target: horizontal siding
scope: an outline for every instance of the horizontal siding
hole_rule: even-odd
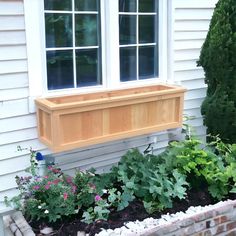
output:
[[[173,42],[174,54],[173,63],[174,73],[174,79],[184,86],[188,89],[185,95],[184,110],[184,114],[188,116],[193,116],[197,119],[190,121],[190,123],[194,129],[197,136],[204,137],[206,129],[203,125],[200,108],[206,94],[206,86],[204,82],[204,72],[201,67],[196,66],[200,55],[200,51],[208,31],[211,17],[217,0],[193,0],[189,1],[183,0],[174,1],[175,6],[174,17]]]
[[[11,132],[19,130],[27,129],[31,128],[36,127],[36,118],[34,114],[31,115],[21,116],[6,118],[7,119],[2,119],[0,123],[0,135],[7,132]]]
[[[1,21],[0,27],[0,31],[11,31],[20,30],[24,30],[25,26],[24,21],[24,16],[16,16],[18,15],[12,16],[4,16],[0,15],[0,23]]]
[[[27,72],[27,60],[23,59],[21,60],[12,60],[0,61],[0,75],[3,74],[16,73],[20,73]]]
[[[5,16],[12,15],[23,15],[24,11],[23,1],[18,0],[20,1],[5,0],[1,0],[0,3],[1,1],[0,15],[2,16],[7,15]]]
[[[0,99],[0,119],[5,118],[17,116],[26,115],[28,114],[28,99],[26,98],[24,99],[15,100],[5,101],[1,101]]]
[[[212,14],[212,9],[203,9],[205,8],[198,9],[194,8],[196,9],[191,8],[187,9],[181,8],[177,8],[175,12],[175,20],[195,20],[200,18],[202,20],[209,20],[211,18]]]
[[[1,32],[0,30],[0,46],[6,45],[4,46],[13,45],[24,45],[26,44],[26,40],[25,33],[23,30],[13,31],[6,31],[2,30]]]
[[[209,8],[210,10],[214,9],[215,5],[216,4],[218,0],[187,0],[189,1],[183,0],[175,0],[175,6],[177,10],[180,9],[207,9]],[[197,16],[200,17],[202,16]]]
[[[27,53],[25,33],[24,13],[23,0],[16,0],[6,1],[0,0],[0,108],[0,202],[5,195],[12,196],[16,193],[16,185],[14,179],[15,175],[21,175],[23,170],[29,165],[29,148],[40,151],[46,155],[52,155],[50,151],[37,139],[36,120],[35,114],[29,114],[28,105],[28,94]],[[174,79],[187,88],[184,105],[184,114],[197,117],[191,123],[194,127],[198,136],[204,138],[205,132],[205,128],[202,124],[202,119],[200,111],[200,106],[204,98],[206,90],[206,86],[204,83],[204,73],[202,69],[196,66],[202,44],[206,36],[213,8],[216,2],[215,0],[174,0],[175,11],[173,17],[174,17],[173,48],[173,70]],[[97,168],[98,172],[107,171],[113,165],[117,163],[121,157],[127,150],[138,146],[142,152],[150,142],[152,145],[154,154],[165,150],[169,140],[168,131],[146,136],[141,136],[130,139],[121,140],[79,149],[68,152],[53,155],[57,164],[67,173],[73,174],[77,168],[84,169],[93,167]],[[21,146],[23,150],[17,152],[17,146]],[[157,140],[156,144],[153,140]]]
[[[1,74],[0,72],[0,90],[11,89],[21,88],[28,87],[28,74],[25,72],[21,72],[23,73],[15,73]]]
[[[28,96],[28,88],[16,88],[12,89],[3,89],[5,90],[1,89],[0,92],[0,97],[1,101],[15,100],[20,99],[27,98]]]
[[[16,147],[17,145],[17,143],[23,140],[29,140],[36,139],[37,137],[37,132],[36,128],[29,128],[31,129],[26,129],[15,131],[4,133],[0,133],[0,145],[2,145],[10,143],[16,143]]]
[[[7,60],[18,60],[25,59],[27,58],[26,47],[24,44],[22,45],[0,45],[0,61]]]

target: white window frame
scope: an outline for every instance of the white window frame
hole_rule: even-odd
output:
[[[65,95],[69,94],[95,92],[107,89],[116,89],[161,83],[173,83],[173,77],[170,72],[173,64],[172,55],[172,19],[173,9],[172,0],[159,0],[159,28],[158,49],[159,53],[158,57],[159,65],[158,64],[159,77],[157,78],[124,82],[120,82],[119,59],[119,43],[118,4],[114,4],[114,0],[101,0],[101,26],[107,25],[105,27],[101,27],[102,47],[102,85],[96,86],[69,89],[55,90],[47,90],[46,82],[47,78],[46,71],[46,61],[44,15],[43,0],[24,0],[26,37],[28,65],[29,89],[29,112],[35,112],[34,98],[39,97],[45,97]],[[117,27],[113,28],[115,24]]]

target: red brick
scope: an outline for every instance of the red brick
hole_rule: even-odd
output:
[[[232,231],[226,234],[225,236],[236,236],[236,231],[234,231],[236,230]]]
[[[220,223],[224,223],[228,221],[228,217],[224,215],[220,217]]]
[[[217,234],[219,234],[225,231],[225,226],[223,225],[221,225],[217,227],[216,235]]]
[[[234,221],[235,222],[228,223],[227,226],[227,231],[229,231],[235,228],[236,228],[236,222]]]
[[[206,230],[208,231],[205,231],[203,235],[206,236],[212,236],[212,234],[210,230]]]

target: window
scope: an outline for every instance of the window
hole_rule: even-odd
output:
[[[56,0],[44,0],[46,49],[47,75],[47,86],[49,90],[79,87],[97,85],[102,83],[101,77],[101,51],[100,18],[99,1],[93,0],[88,0],[84,1],[78,0],[66,0],[62,1]]]
[[[44,0],[45,31],[46,49],[47,79],[47,89],[52,90],[93,86],[101,85],[105,84],[106,77],[102,70],[106,70],[106,67],[115,62],[119,69],[119,82],[125,82],[158,78],[158,0],[121,0],[113,1],[113,6],[110,8],[116,9],[116,16],[119,21],[114,21],[113,30],[118,30],[119,42],[119,61],[115,60],[105,61],[105,66],[102,67],[102,57],[106,57],[101,53],[111,50],[115,50],[115,43],[109,47],[106,44],[106,35],[101,35],[102,27],[107,34],[113,34],[106,27],[106,21],[101,19],[107,19],[106,13],[110,10],[105,4],[106,9],[101,16],[101,1],[97,0],[68,0],[64,1],[56,0]]]
[[[41,96],[46,96],[56,94],[60,95],[65,94],[98,91],[105,88],[119,88],[154,83],[167,80],[167,39],[168,24],[167,19],[167,4],[171,1],[158,0],[47,0],[24,0],[25,11],[26,34],[29,71],[30,98]]]
[[[158,1],[154,0],[119,0],[119,36],[120,58],[120,81],[126,81],[156,78],[158,75],[158,22],[157,18],[158,14]]]

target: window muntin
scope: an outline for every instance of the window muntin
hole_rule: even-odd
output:
[[[53,90],[69,88],[76,88],[85,86],[98,85],[102,85],[102,72],[101,68],[102,64],[101,46],[100,13],[100,5],[98,0],[68,0],[64,1],[58,0],[44,0],[45,27],[46,49],[47,77],[47,90]]]
[[[158,75],[158,10],[158,0],[119,0],[119,33],[120,67],[120,81],[124,82],[131,81],[139,80],[156,78]]]
[[[100,11],[100,1],[94,0],[70,0],[66,1],[54,0],[43,0],[48,3],[45,6],[46,46],[47,72],[47,91],[85,87],[90,87],[99,85],[115,87],[128,84],[122,82],[150,81],[157,78],[159,73],[158,50],[158,20],[159,16],[158,11],[159,0],[123,0],[111,1],[111,4],[117,4],[117,24],[114,25],[114,31],[118,31],[117,44],[110,43],[107,47],[108,34],[113,34],[113,28],[106,28],[107,20],[114,21],[106,15],[109,10],[109,6],[105,11]],[[107,57],[107,51],[117,50],[117,57]],[[114,68],[113,63],[117,67],[116,74],[106,73],[109,68]],[[101,14],[104,19],[102,23],[103,30],[107,35],[101,33]],[[101,34],[103,37],[103,43],[101,46]],[[106,0],[102,5],[106,8]],[[52,22],[46,19],[52,17]],[[72,66],[68,66],[72,59]],[[57,30],[59,24],[61,29]],[[47,30],[47,21],[48,23],[48,33]],[[112,18],[116,16],[113,13]]]

